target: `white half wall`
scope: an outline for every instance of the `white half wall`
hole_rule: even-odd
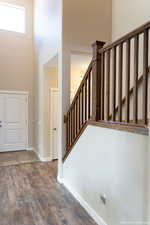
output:
[[[120,131],[92,126],[88,126],[73,149],[63,166],[63,177],[64,185],[69,188],[74,195],[95,219],[96,219],[97,223],[102,225],[101,218],[109,225],[114,225],[127,224],[132,225],[146,220],[147,200],[147,168],[148,146],[148,137],[136,134]],[[106,205],[101,201],[100,196],[106,196]],[[90,212],[89,208],[92,209]]]

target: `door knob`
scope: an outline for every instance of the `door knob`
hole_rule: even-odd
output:
[[[53,131],[56,131],[57,129],[58,128],[53,128]]]

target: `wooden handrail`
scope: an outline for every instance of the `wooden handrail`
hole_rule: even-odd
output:
[[[109,44],[103,48],[99,50],[100,55],[102,52],[105,52],[121,44],[127,40],[132,38],[135,37],[135,36],[140,34],[143,33],[144,30],[149,29],[150,29],[150,21],[148,22],[136,29],[125,35],[117,40],[110,44]]]
[[[148,114],[148,73],[150,72],[150,68],[148,64],[149,60],[149,39],[150,21],[137,29],[124,36],[118,40],[107,46],[103,47],[105,43],[97,41],[92,45],[93,49],[93,58],[79,87],[68,111],[65,117],[66,129],[66,153],[64,158],[66,158],[74,145],[88,124],[90,124],[93,120],[93,124],[100,124],[103,126],[114,128],[116,125],[118,129],[141,132],[141,134],[147,134]],[[143,111],[141,116],[138,111],[138,103],[142,104]],[[143,74],[139,79],[139,70],[141,64],[143,68]],[[140,87],[142,91],[142,102],[139,102],[139,91]],[[131,96],[133,96],[133,112],[131,117]],[[133,86],[131,89],[131,76],[133,76]],[[123,96],[123,87],[125,90],[125,96]],[[133,68],[133,72],[131,75],[131,68]]]
[[[92,64],[93,60],[92,60],[89,65],[87,70],[82,80],[76,93],[74,97],[70,106],[71,109],[74,104],[78,96],[80,91],[81,91],[82,86],[84,85],[85,81],[86,80],[89,73],[91,72],[92,68]]]

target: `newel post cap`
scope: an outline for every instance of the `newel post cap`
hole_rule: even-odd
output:
[[[92,45],[93,48],[96,47],[99,49],[103,47],[105,44],[105,42],[100,41],[96,40]]]
[[[99,58],[100,56],[98,53],[101,48],[103,48],[103,47],[105,44],[105,42],[100,41],[96,41],[92,44],[93,52],[93,62]]]

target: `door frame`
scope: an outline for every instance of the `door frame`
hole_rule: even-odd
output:
[[[52,103],[53,102],[52,98],[52,94],[55,92],[59,93],[59,89],[57,88],[49,88],[49,93],[50,107],[50,118],[49,116],[50,120],[50,150],[51,160],[53,160],[53,145],[52,144],[53,140],[52,135],[52,131],[53,127],[52,126],[51,119],[53,114],[53,110]]]
[[[28,142],[29,138],[28,136],[29,124],[29,112],[28,114],[29,110],[28,112],[29,106],[29,92],[27,91],[22,91],[12,90],[14,91],[6,90],[0,90],[0,94],[8,94],[12,95],[10,94],[22,95],[26,96],[26,106],[25,104],[26,112],[26,132],[25,130],[26,138],[25,136],[26,140],[26,142],[25,146],[26,144],[26,149],[24,150],[28,150],[29,148],[29,140]]]

